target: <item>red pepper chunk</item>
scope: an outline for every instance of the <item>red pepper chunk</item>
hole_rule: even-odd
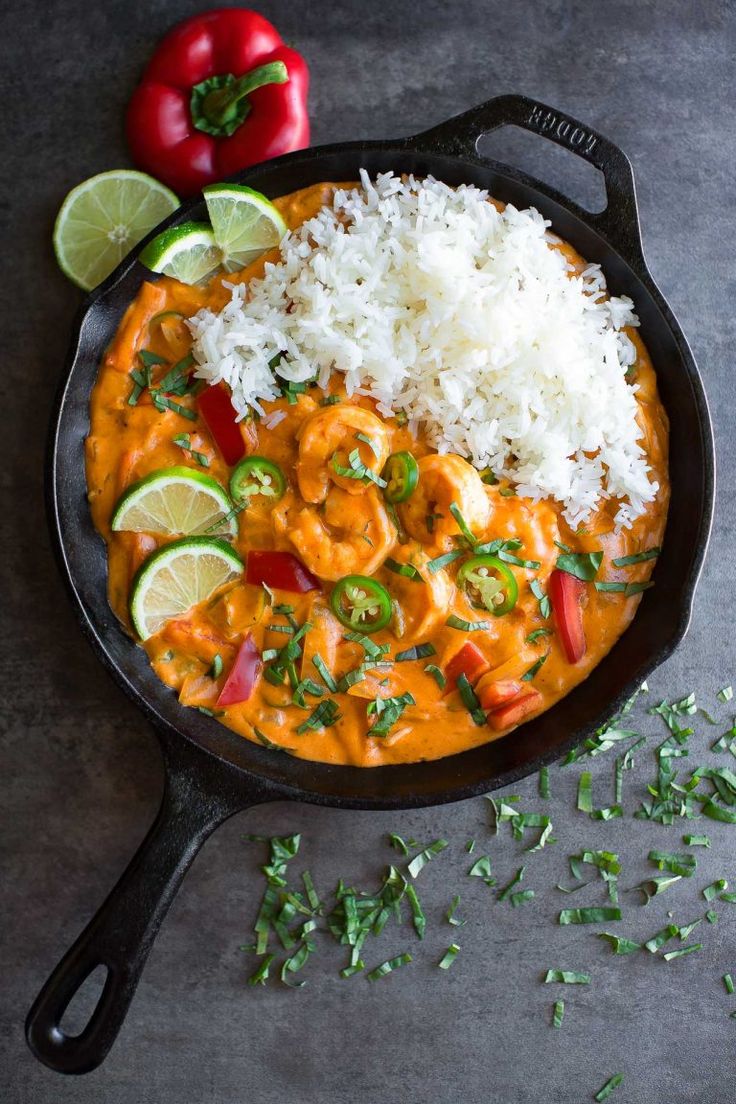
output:
[[[464,674],[472,686],[480,676],[489,670],[490,665],[478,648],[471,642],[467,641],[450,660],[445,668],[446,684],[445,695],[456,689],[459,675]]]
[[[248,553],[245,577],[247,583],[258,585],[264,584],[271,587],[297,593],[303,593],[320,588],[319,581],[307,569],[296,556],[289,552],[252,550]]]
[[[521,683],[512,679],[501,679],[478,688],[477,692],[481,707],[486,710],[493,710],[517,697],[522,691],[523,687]]]
[[[526,693],[518,695],[505,704],[489,712],[487,719],[489,725],[496,731],[501,731],[517,725],[542,704],[542,694],[533,688]]]
[[[262,659],[250,632],[243,640],[217,701],[217,706],[227,706],[246,701],[250,698],[259,676],[262,665]]]
[[[224,383],[218,383],[203,390],[197,400],[198,409],[226,463],[232,467],[244,456],[245,446],[228,389]]]
[[[554,613],[557,632],[565,655],[569,663],[574,664],[580,661],[585,654],[586,648],[581,601],[586,585],[574,575],[556,568],[550,575],[548,590],[549,596]]]
[[[126,116],[126,136],[135,163],[182,195],[189,195],[248,166],[309,145],[309,125],[306,104],[309,76],[304,58],[285,45],[273,25],[255,11],[239,8],[223,8],[201,13],[175,26],[161,41],[131,99]]]

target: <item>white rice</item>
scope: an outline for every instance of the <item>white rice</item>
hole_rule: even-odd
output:
[[[233,288],[231,300],[219,314],[202,309],[191,322],[198,375],[213,383],[225,380],[241,417],[280,395],[269,361],[283,352],[278,374],[293,382],[317,378],[324,388],[334,370],[343,373],[348,394],[371,395],[386,418],[404,409],[413,428],[421,426],[438,452],[456,452],[516,484],[518,494],[537,500],[550,496],[563,504],[566,518],[573,527],[583,524],[603,498],[620,499],[616,524],[628,527],[656,495],[637,427],[636,386],[626,382],[625,371],[635,361],[635,349],[622,327],[638,324],[629,298],[606,298],[604,275],[595,264],[572,278],[563,255],[550,247],[549,223],[534,209],[497,211],[484,191],[471,186],[450,187],[432,178],[403,180],[388,172],[373,182],[362,171],[360,189],[336,192],[333,203],[282,240],[280,262],[266,265],[263,278]]]

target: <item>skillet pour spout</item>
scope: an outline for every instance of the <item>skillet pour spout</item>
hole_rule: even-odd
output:
[[[124,633],[107,604],[105,547],[93,527],[86,501],[84,440],[89,428],[88,400],[102,355],[127,307],[150,274],[137,260],[144,241],[82,305],[52,417],[46,469],[47,505],[51,534],[60,569],[84,633],[113,678],[152,722],[163,747],[167,781],[158,818],[118,884],[44,986],[26,1018],[28,1045],[39,1060],[60,1073],[84,1073],[101,1064],[120,1030],[155,936],[185,873],[205,839],[225,819],[248,806],[272,800],[299,800],[343,808],[400,809],[452,802],[505,786],[556,760],[614,714],[654,668],[671,654],[686,632],[711,528],[715,478],[713,435],[703,387],[687,341],[648,270],[643,254],[632,168],[625,154],[598,132],[559,111],[520,95],[505,95],[489,101],[416,136],[394,140],[353,142],[305,150],[256,166],[233,178],[274,197],[323,181],[357,179],[359,169],[433,175],[449,184],[472,183],[519,207],[535,206],[584,258],[603,267],[611,293],[633,298],[675,440],[687,439],[689,448],[676,450],[669,460],[672,495],[664,544],[657,564],[655,588],[646,592],[630,629],[585,681],[543,715],[495,742],[437,761],[370,769],[336,766],[276,754],[236,735],[213,720],[181,705],[150,668],[145,653]],[[478,156],[478,142],[486,133],[509,124],[531,131],[575,153],[603,173],[608,201],[604,211],[593,214],[515,168]],[[72,1037],[61,1027],[65,1010],[90,973],[100,964],[108,970],[101,996],[84,1031]],[[195,197],[155,230],[206,217],[204,202]]]

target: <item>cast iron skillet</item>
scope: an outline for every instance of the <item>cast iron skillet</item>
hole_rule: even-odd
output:
[[[521,207],[535,205],[585,258],[603,265],[612,293],[631,295],[641,320],[641,332],[657,368],[661,395],[679,448],[671,455],[672,500],[663,551],[656,566],[656,587],[646,593],[631,628],[587,680],[548,712],[500,741],[435,762],[367,769],[327,765],[276,754],[239,737],[207,716],[183,707],[154,674],[145,655],[122,630],[107,604],[105,546],[94,530],[87,506],[83,446],[89,425],[88,402],[102,352],[113,335],[122,314],[148,273],[132,254],[82,305],[53,417],[46,475],[50,527],[61,570],[82,626],[100,659],[156,728],[165,758],[166,780],[160,812],[142,845],[109,897],[45,984],[27,1017],[27,1040],[34,1054],[50,1068],[71,1074],[89,1071],[102,1062],[118,1034],[158,928],[189,865],[210,833],[229,816],[249,806],[276,800],[299,800],[345,808],[396,809],[456,801],[505,785],[556,759],[607,719],[684,637],[710,531],[714,490],[713,438],[705,395],[688,343],[647,269],[642,250],[632,170],[627,157],[607,139],[569,117],[524,97],[511,95],[493,99],[415,137],[386,141],[345,143],[306,150],[254,167],[236,178],[274,197],[323,180],[354,180],[362,166],[372,174],[387,170],[432,174],[451,184],[474,183]],[[533,131],[578,154],[603,172],[609,205],[595,216],[522,173],[477,155],[481,135],[508,123]],[[90,973],[101,964],[108,969],[103,991],[84,1031],[68,1036],[59,1026],[66,1007]],[[206,217],[203,201],[193,198],[164,225]]]

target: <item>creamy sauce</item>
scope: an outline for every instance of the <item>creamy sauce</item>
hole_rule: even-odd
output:
[[[318,652],[336,679],[365,659],[361,644],[344,640],[345,630],[329,609],[332,581],[348,573],[371,574],[389,590],[402,614],[370,639],[390,645],[389,657],[416,644],[430,642],[437,653],[430,658],[398,663],[367,676],[338,696],[341,718],[327,729],[295,733],[319,699],[307,697],[308,712],[293,704],[291,688],[260,679],[251,700],[219,710],[216,701],[245,632],[251,632],[259,650],[283,647],[288,637],[268,626],[287,622],[270,611],[263,588],[239,581],[144,642],[157,676],[178,692],[181,703],[214,711],[221,722],[246,738],[257,740],[256,731],[301,758],[366,766],[434,759],[485,743],[499,733],[475,724],[457,692],[445,695],[425,667],[429,662],[443,668],[465,642],[471,640],[501,677],[518,679],[546,652],[547,660],[532,680],[541,697],[536,713],[542,712],[586,678],[631,622],[641,597],[585,588],[583,614],[587,651],[579,663],[569,664],[555,632],[555,617],[544,619],[529,585],[536,577],[544,590],[559,553],[556,540],[578,552],[604,551],[600,579],[635,583],[650,578],[653,560],[618,569],[610,561],[661,544],[669,496],[667,469],[668,423],[658,397],[654,369],[637,332],[628,333],[637,348],[638,418],[652,478],[660,484],[657,498],[629,531],[614,532],[615,502],[607,503],[581,532],[572,532],[555,501],[534,502],[501,493],[509,488],[481,485],[487,522],[472,529],[478,539],[519,538],[524,544],[518,556],[542,562],[539,572],[511,565],[520,590],[515,608],[502,617],[489,616],[475,609],[454,582],[458,563],[432,575],[424,566],[428,560],[452,549],[457,528],[444,517],[429,532],[424,518],[432,506],[429,475],[412,498],[397,507],[407,540],[399,543],[379,489],[330,475],[326,501],[316,506],[299,493],[310,481],[326,477],[319,446],[299,446],[318,413],[360,408],[373,417],[373,405],[367,398],[321,407],[322,392],[313,387],[291,406],[284,398],[266,405],[287,415],[273,430],[253,422],[240,423],[246,451],[274,460],[288,477],[289,489],[275,507],[260,495],[239,516],[235,549],[245,561],[249,549],[275,549],[295,552],[324,583],[323,589],[302,595],[277,590],[273,601],[294,607],[294,619],[311,624],[298,674],[322,682],[311,658]],[[162,311],[176,311],[187,317],[206,305],[217,311],[230,299],[222,280],[246,282],[261,274],[270,254],[237,275],[214,279],[206,288],[188,287],[167,278],[143,285],[105,355],[91,399],[91,429],[86,443],[89,496],[94,522],[109,547],[109,604],[131,632],[128,605],[131,581],[139,565],[165,540],[152,535],[110,531],[110,518],[119,496],[131,483],[156,470],[176,465],[199,466],[171,438],[189,432],[191,447],[209,457],[207,473],[227,488],[230,473],[202,420],[191,422],[172,411],[159,412],[145,392],[134,407],[127,402],[139,349],[152,350],[171,364],[187,354],[191,340],[184,324],[148,325]],[[368,738],[367,702],[409,691],[415,699],[386,737]],[[296,227],[331,199],[334,185],[320,184],[275,201],[290,227]],[[433,450],[392,420],[382,423],[388,451],[411,450],[424,470]],[[406,579],[382,566],[386,556],[417,565],[425,581]],[[468,633],[445,624],[452,613],[470,623],[486,616],[490,629]],[[570,246],[559,247],[574,265],[585,264]],[[210,677],[214,655],[222,656],[223,674]],[[464,491],[461,477],[446,491],[451,498]],[[529,644],[526,638],[538,628],[552,631]],[[345,399],[335,378],[332,392]]]

